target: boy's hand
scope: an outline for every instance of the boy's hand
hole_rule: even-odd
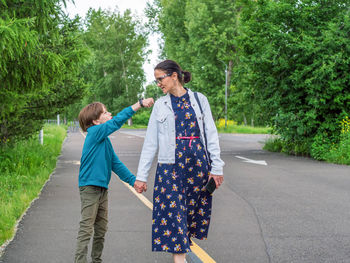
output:
[[[136,192],[141,193],[144,191],[147,191],[147,183],[145,182],[141,182],[143,181],[136,180],[134,184],[134,189],[135,187]]]
[[[147,99],[143,99],[142,102],[143,106],[148,108],[152,106],[154,103],[154,102],[153,98],[145,98]]]
[[[150,107],[154,104],[154,102],[153,98],[146,98],[148,99],[143,99],[142,102],[142,106],[145,107],[149,108]],[[138,102],[131,106],[134,111],[136,111],[140,109],[141,107],[141,100],[138,101]]]

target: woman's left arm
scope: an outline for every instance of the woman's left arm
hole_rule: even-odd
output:
[[[217,188],[222,184],[223,180],[223,167],[225,164],[220,157],[220,149],[218,133],[216,127],[215,123],[213,119],[209,103],[206,97],[203,94],[202,101],[204,117],[205,129],[207,140],[207,148],[210,155],[211,162],[211,171],[210,178],[213,177],[216,183]]]

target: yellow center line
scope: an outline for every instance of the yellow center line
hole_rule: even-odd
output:
[[[211,257],[201,248],[193,241],[192,240],[192,244],[191,249],[194,254],[204,263],[216,263],[216,261]],[[142,194],[137,193],[136,190],[127,183],[121,181],[124,185],[142,201],[142,203],[146,205],[149,209],[153,210],[153,204]],[[84,138],[86,137],[84,133],[80,131]],[[118,179],[117,175],[115,175]]]

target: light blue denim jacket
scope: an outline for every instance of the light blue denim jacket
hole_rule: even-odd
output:
[[[156,101],[153,108],[149,121],[145,138],[140,158],[136,180],[147,182],[147,180],[154,157],[158,149],[158,163],[175,163],[175,146],[176,142],[175,127],[175,118],[169,93]],[[203,120],[205,123],[206,133],[209,153],[212,161],[211,173],[217,175],[223,175],[223,169],[224,163],[220,157],[220,149],[218,135],[207,98],[202,94],[198,92],[198,96],[203,110],[203,116],[192,91],[188,89],[191,105],[195,112],[200,131],[200,138],[204,146],[205,142],[203,128]]]

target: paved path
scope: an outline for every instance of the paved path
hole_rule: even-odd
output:
[[[261,151],[261,142],[267,137],[263,135],[234,135],[220,134],[222,156],[226,164],[225,171],[225,181],[221,189],[214,194],[213,215],[208,240],[196,242],[217,262],[224,263],[305,262],[316,263],[328,262],[345,263],[350,262],[350,168],[345,166],[329,164],[308,159]],[[72,262],[79,219],[80,206],[77,183],[80,156],[84,138],[80,133],[69,133],[64,145],[54,173],[44,188],[40,198],[35,201],[19,225],[19,229],[13,241],[7,248],[0,262],[5,263],[39,263]],[[110,220],[103,257],[104,262],[172,262],[169,254],[151,252],[151,210],[147,207],[117,179],[112,178],[109,193]],[[112,135],[111,140],[120,158],[135,174],[143,141],[144,131],[122,131]],[[151,201],[155,167],[154,162],[149,180],[149,189],[144,196]],[[264,160],[268,165],[260,165],[248,162],[237,156],[253,160]]]

